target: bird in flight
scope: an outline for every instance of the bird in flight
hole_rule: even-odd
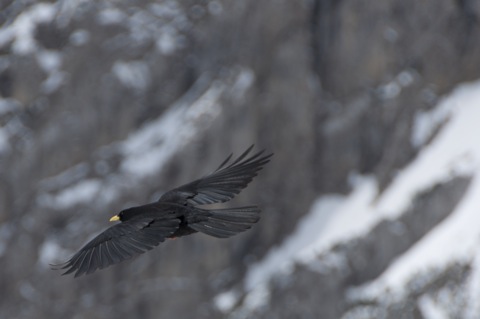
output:
[[[168,238],[175,238],[199,232],[218,238],[227,238],[248,229],[259,220],[260,209],[255,206],[248,206],[231,208],[207,209],[201,205],[226,202],[230,200],[246,187],[274,154],[264,155],[264,150],[249,156],[252,146],[231,163],[231,153],[213,173],[169,191],[162,195],[158,201],[144,205],[126,209],[113,216],[109,221],[121,221],[94,238],[63,264],[53,265],[55,269],[65,269],[64,275],[74,273],[75,278],[84,274],[90,274],[97,270],[116,264],[152,249]]]

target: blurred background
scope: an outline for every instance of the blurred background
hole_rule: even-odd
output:
[[[480,2],[475,0],[342,0],[278,0],[96,1],[74,0],[53,1],[1,0],[0,5],[0,318],[344,318],[480,318],[480,28]],[[228,205],[260,205],[263,219],[249,231],[224,241],[199,234],[166,242],[148,254],[84,277],[61,276],[48,265],[66,260],[89,239],[111,225],[107,220],[120,209],[156,200],[163,192],[213,171],[229,153],[241,154],[251,143],[276,155],[244,192]]]

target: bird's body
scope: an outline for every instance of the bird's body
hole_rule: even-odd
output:
[[[248,229],[259,220],[260,211],[256,206],[216,209],[206,209],[200,206],[205,204],[222,203],[231,199],[248,185],[262,167],[268,162],[273,154],[262,156],[263,151],[246,158],[253,145],[237,159],[227,166],[232,154],[211,174],[167,192],[158,201],[144,205],[125,209],[110,219],[112,221],[120,220],[121,222],[107,229],[89,242],[67,262],[61,265],[61,269],[67,269],[64,274],[75,273],[75,277],[85,274],[89,274],[95,271],[120,262],[152,249],[167,238],[173,238],[185,236],[197,232],[220,238],[226,238]]]

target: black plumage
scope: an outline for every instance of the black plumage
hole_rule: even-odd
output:
[[[270,159],[273,154],[263,155],[264,150],[248,157],[253,145],[231,163],[232,154],[212,173],[204,177],[169,191],[162,195],[158,201],[144,205],[126,209],[109,219],[113,221],[119,220],[122,222],[107,229],[89,242],[67,261],[56,268],[67,270],[62,274],[75,273],[75,277],[85,274],[89,274],[152,249],[167,238],[179,237],[199,232],[219,238],[226,238],[248,229],[259,220],[260,209],[256,206],[216,209],[207,209],[200,206],[207,204],[222,203],[230,200],[249,184],[257,174]]]

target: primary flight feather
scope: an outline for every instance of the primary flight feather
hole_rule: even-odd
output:
[[[246,187],[269,160],[273,154],[263,155],[264,151],[259,152],[248,157],[253,145],[230,164],[231,154],[213,173],[167,192],[156,202],[123,210],[109,220],[122,222],[107,229],[94,238],[63,264],[57,266],[61,269],[67,270],[63,274],[74,273],[75,277],[93,272],[128,259],[152,249],[168,238],[175,238],[199,232],[219,238],[226,238],[248,229],[259,220],[260,209],[255,206],[217,209],[205,209],[200,206],[205,204],[222,203],[230,200]]]

